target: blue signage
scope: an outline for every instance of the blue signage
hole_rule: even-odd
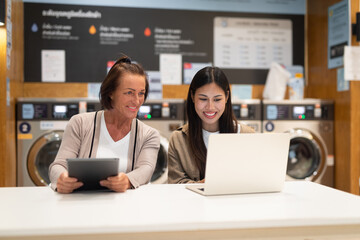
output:
[[[349,6],[347,0],[344,0],[340,2],[333,5],[328,8],[328,68],[330,69],[342,66],[344,63],[343,59],[344,53],[344,47],[350,44],[350,37],[349,33],[350,29],[349,18]]]

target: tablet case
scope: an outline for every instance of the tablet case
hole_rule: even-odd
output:
[[[72,158],[67,160],[69,177],[73,177],[79,179],[77,180],[85,184],[82,186],[74,191],[93,190],[110,190],[107,188],[100,185],[99,182],[111,176],[115,176],[118,174],[119,164],[119,158]]]

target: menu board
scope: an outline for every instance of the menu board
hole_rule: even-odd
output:
[[[277,61],[284,64],[304,65],[304,15],[231,12],[141,8],[71,5],[36,3],[24,2],[25,82],[101,82],[113,62],[124,54],[128,55],[132,60],[142,64],[147,71],[160,71],[160,56],[164,54],[176,54],[181,56],[180,61],[181,71],[175,71],[185,76],[184,71],[188,71],[186,63],[195,63],[199,65],[205,65],[212,64],[222,68],[231,83],[244,84],[264,84],[271,61]],[[184,83],[184,78],[178,75],[177,82]],[[227,36],[227,32],[233,32],[233,36]],[[224,21],[228,23],[229,28],[225,28]]]

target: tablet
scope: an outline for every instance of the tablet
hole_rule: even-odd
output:
[[[73,177],[78,179],[78,181],[83,182],[84,185],[75,191],[88,190],[109,190],[108,188],[104,187],[99,184],[100,181],[105,179],[110,176],[115,176],[118,174],[119,164],[119,158],[71,158],[67,160],[69,177]]]

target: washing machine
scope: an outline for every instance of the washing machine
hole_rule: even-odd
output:
[[[256,131],[254,132],[261,133],[262,131],[262,109],[261,100],[259,99],[247,99],[245,100],[236,100],[232,101],[233,111],[238,121],[251,127]]]
[[[101,106],[98,100],[94,100],[79,98],[74,99],[24,98],[19,98],[17,101],[17,113],[16,111],[17,127],[17,186],[39,186],[48,185],[50,182],[48,174],[48,168],[55,158],[60,145],[65,127],[68,121],[72,116],[81,112],[101,110]]]
[[[144,103],[140,108],[138,114],[138,118],[146,124],[158,130],[160,134],[160,149],[158,154],[158,158],[155,170],[153,175],[151,179],[151,184],[162,184],[167,183],[167,155],[169,142],[172,132],[183,125],[185,121],[185,101],[180,99],[166,99],[164,100],[149,100]]]
[[[288,100],[277,101],[263,100],[263,132],[288,132],[291,136],[288,159],[287,176],[287,180],[308,180],[332,187],[334,186],[334,106],[333,101],[328,100],[310,99],[305,99],[300,101]]]

